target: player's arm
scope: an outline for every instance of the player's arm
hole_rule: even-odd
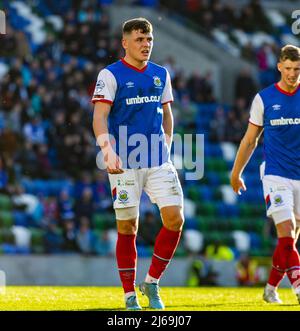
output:
[[[170,102],[167,103],[162,105],[163,111],[163,128],[165,133],[167,145],[168,145],[169,149],[171,148],[173,136],[173,128],[174,124],[172,111],[171,108]]]
[[[108,126],[108,116],[110,112],[111,108],[111,104],[99,101],[95,103],[93,119],[93,128],[94,132],[97,142],[101,149],[104,156],[104,161],[107,168],[108,173],[114,174],[123,173],[121,161],[120,159],[114,151],[109,139]]]
[[[173,116],[171,108],[171,103],[174,99],[173,97],[171,79],[168,71],[166,69],[166,81],[164,89],[162,94],[162,98],[161,103],[162,101],[163,115],[163,128],[165,133],[166,139],[169,149],[171,148],[173,136]]]
[[[260,137],[263,131],[263,127],[255,125],[249,122],[247,130],[240,144],[235,160],[233,168],[231,174],[231,185],[235,193],[240,194],[240,189],[246,190],[246,187],[241,177],[244,169],[249,161],[258,143]]]

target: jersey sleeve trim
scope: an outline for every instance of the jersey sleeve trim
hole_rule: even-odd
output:
[[[168,100],[170,101],[163,102],[162,105],[168,104],[169,103],[173,103],[175,101],[173,100]]]
[[[93,105],[94,104],[97,102],[101,102],[106,103],[111,105],[114,103],[110,100],[104,99],[93,98],[92,101]]]
[[[257,127],[261,127],[260,128],[264,126],[253,123],[250,119],[249,122],[250,123],[255,126]]]
[[[117,88],[117,84],[116,79],[113,73],[109,70],[105,68],[99,72],[94,92],[92,98],[92,104],[96,101],[106,100],[111,102],[112,104],[114,100]]]
[[[169,102],[174,99],[173,97],[172,90],[171,79],[168,71],[165,67],[166,73],[166,80],[164,88],[162,95],[162,98],[161,103],[164,104]]]

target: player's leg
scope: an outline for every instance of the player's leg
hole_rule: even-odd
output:
[[[266,286],[264,294],[264,301],[271,303],[282,303],[276,291],[279,283],[285,274],[286,271],[292,285],[297,287],[292,277],[292,270],[299,269],[300,265],[299,255],[295,247],[295,224],[293,220],[291,215],[287,212],[282,211],[274,214],[273,217],[276,227],[278,240],[276,248],[273,255],[272,264],[272,268],[267,286]],[[284,216],[284,212],[286,215]]]
[[[152,262],[150,267],[148,275],[146,277],[146,281],[151,282],[158,283],[164,271],[168,265],[172,258],[174,254],[181,236],[182,229],[184,221],[182,206],[175,205],[173,206],[169,206],[161,207],[160,210],[163,225],[156,239],[154,249],[154,253],[152,258]]]
[[[118,269],[124,292],[125,300],[127,309],[141,309],[138,303],[136,294],[135,290],[136,268],[137,261],[136,238],[138,227],[138,217],[134,216],[137,214],[137,207],[130,207],[128,208],[120,209],[116,209],[117,225],[118,236],[117,240],[116,249],[116,257],[117,261]]]
[[[109,175],[113,199],[114,203],[113,203],[116,215],[118,237],[116,247],[116,259],[119,273],[124,292],[126,307],[129,310],[140,310],[141,308],[138,302],[135,290],[136,267],[137,263],[136,238],[138,227],[139,210],[138,210],[140,194],[141,190],[136,179],[134,170],[125,170],[123,174],[113,175]]]
[[[286,213],[280,211],[287,209],[292,209],[293,196],[292,191],[285,179],[277,176],[269,176],[269,175],[262,178],[264,194],[266,203],[267,215],[273,219],[277,232],[277,238],[282,233],[280,225],[278,230],[277,224],[282,223],[289,220],[291,213],[286,214]],[[281,303],[277,291],[279,285],[285,274],[285,263],[281,259],[281,244],[282,240],[278,240],[277,245],[274,251],[272,259],[272,268],[264,292],[263,299],[269,303]]]
[[[278,242],[272,257],[272,267],[267,284],[265,288],[263,298],[266,302],[271,303],[282,303],[282,302],[279,297],[277,291],[279,285],[282,279],[284,278],[285,274],[285,262],[281,260],[281,246],[280,244],[281,242],[278,238]],[[275,222],[275,224],[277,232],[277,236],[279,239],[279,231],[281,234],[281,227],[285,225],[286,222],[291,222],[289,221],[285,221],[284,219],[283,225],[279,223],[277,227]]]
[[[284,222],[277,225],[279,248],[281,245],[280,257],[286,264],[286,273],[288,277],[290,282],[294,289],[300,304],[300,259],[298,251],[296,247],[296,225],[293,213],[288,221]]]
[[[163,225],[155,241],[154,250],[150,267],[144,282],[140,286],[141,291],[149,297],[149,304],[151,308],[159,309],[163,309],[164,305],[159,295],[159,288],[158,286],[160,278],[170,262],[176,250],[181,234],[184,221],[183,212],[183,196],[181,187],[176,170],[172,164],[168,163],[156,169],[149,170],[149,174],[146,182],[145,189],[151,200],[158,205],[162,217]]]

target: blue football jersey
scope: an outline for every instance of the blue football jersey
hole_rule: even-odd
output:
[[[250,122],[256,125],[264,127],[264,143],[265,165],[265,175],[275,175],[291,179],[300,180],[300,91],[299,86],[293,93],[289,93],[281,89],[276,83],[259,92],[255,97],[252,104],[250,115]]]
[[[111,110],[108,118],[109,134],[112,135],[116,143],[116,152],[121,158],[123,164],[123,168],[148,168],[160,165],[170,160],[169,152],[162,124],[163,120],[163,112],[162,105],[173,101],[172,91],[170,77],[168,72],[165,68],[150,62],[141,70],[134,67],[129,64],[123,59],[108,66],[99,73],[93,97],[91,102],[106,102],[111,104]]]

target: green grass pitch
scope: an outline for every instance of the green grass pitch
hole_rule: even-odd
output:
[[[17,311],[21,310],[28,311],[81,311],[124,310],[123,293],[121,287],[73,287],[29,286],[7,286],[5,292],[0,294],[0,311]],[[279,311],[285,311],[300,310],[300,306],[297,301],[295,296],[291,289],[279,289],[280,296],[284,303],[280,305],[276,304],[267,304],[262,301],[263,288],[237,288],[205,287],[197,288],[175,287],[162,287],[161,296],[166,306],[166,310],[175,311],[269,311],[274,310]],[[138,293],[140,303],[145,309],[149,301],[145,297]]]

